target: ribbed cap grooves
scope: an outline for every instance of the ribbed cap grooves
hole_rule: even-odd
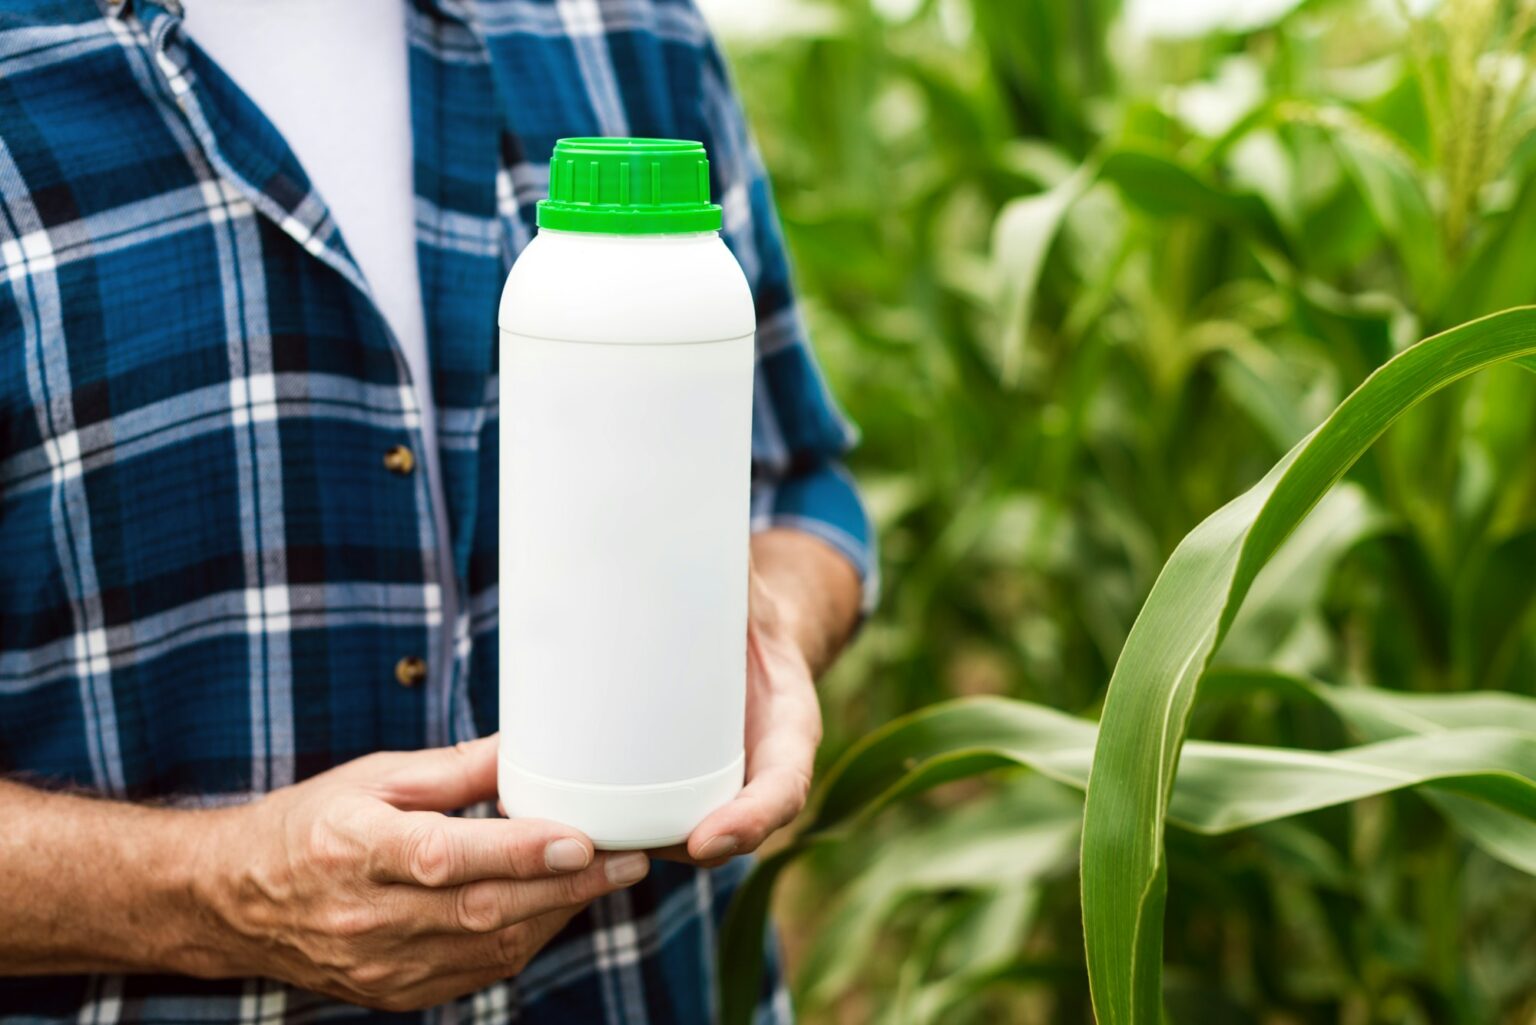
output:
[[[549,198],[537,203],[537,225],[558,230],[622,234],[681,233],[720,230],[721,207],[710,202],[708,162],[703,145],[697,141],[637,138],[568,138],[557,141],[551,158]]]

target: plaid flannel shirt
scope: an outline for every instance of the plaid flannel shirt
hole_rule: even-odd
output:
[[[872,577],[867,520],[839,460],[852,435],[827,394],[801,330],[768,187],[717,51],[690,0],[421,0],[380,9],[408,18],[418,249],[449,522],[435,523],[424,474],[385,467],[384,452],[421,445],[420,417],[403,359],[323,202],[278,133],[240,90],[183,34],[175,0],[6,0],[0,25],[0,772],[124,799],[203,805],[238,802],[372,751],[444,745],[496,729],[497,297],[512,258],[529,239],[556,137],[645,134],[703,140],[729,243],[753,287],[758,315],[753,525],[789,524],[827,539]],[[0,1017],[9,1022],[380,1021],[683,1024],[713,1020],[714,945],[721,914],[744,869],[739,863],[712,873],[661,863],[641,886],[594,903],[516,979],[418,1016],[375,1015],[262,979],[204,981],[172,976],[69,976],[0,980]],[[462,590],[451,650],[444,650],[437,539],[449,538]],[[788,1021],[787,1002],[770,965],[759,1020]],[[402,657],[452,666],[410,687],[396,681]]]

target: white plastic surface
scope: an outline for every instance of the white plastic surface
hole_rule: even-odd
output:
[[[621,236],[541,230],[520,255],[509,276],[501,298],[499,321],[502,330],[549,339],[637,344],[670,344],[738,338],[756,331],[751,293],[739,266],[716,233],[656,236]]]
[[[741,789],[744,775],[744,756],[709,775],[670,783],[646,786],[608,786],[551,779],[526,771],[510,759],[504,744],[499,765],[499,789],[503,802],[512,802],[524,817],[561,821],[600,839],[596,845],[607,850],[660,848],[684,842],[701,818],[700,808],[706,812],[726,803]]]
[[[509,815],[559,820],[586,831],[600,848],[623,848],[676,842],[741,786],[745,678],[753,339],[753,303],[739,267],[717,235],[606,236],[544,231],[526,248],[509,275],[500,310],[500,535],[501,797]]]

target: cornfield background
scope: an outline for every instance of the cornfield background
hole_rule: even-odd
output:
[[[825,763],[812,815],[790,848],[765,860],[725,935],[727,994],[750,991],[760,916],[771,894],[804,1022],[1091,1023],[1116,1023],[1531,1025],[1536,1017],[1536,380],[1536,316],[1518,311],[1413,344],[1484,315],[1536,301],[1536,3],[1487,0],[1120,5],[1110,0],[845,0],[779,5],[726,45],[775,184],[813,334],[833,387],[864,435],[853,461],[881,528],[885,603],[824,685]],[[1192,741],[1168,790],[1185,725]]]

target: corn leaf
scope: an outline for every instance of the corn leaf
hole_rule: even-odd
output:
[[[1207,692],[1246,692],[1261,690],[1323,703],[1366,740],[1379,740],[1451,730],[1489,728],[1520,731],[1536,737],[1536,699],[1506,692],[1482,691],[1451,693],[1403,693],[1363,687],[1336,687],[1299,677],[1263,670],[1214,669],[1201,684]],[[1536,876],[1536,822],[1493,806],[1441,790],[1429,790],[1422,795],[1474,843],[1492,857]]]
[[[1332,710],[1365,740],[1379,740],[1457,729],[1504,728],[1536,735],[1536,698],[1502,691],[1475,691],[1448,693],[1408,693],[1369,687],[1334,686],[1300,676],[1263,669],[1224,666],[1211,669],[1201,686],[1207,693],[1240,695],[1260,691],[1321,702]]]
[[[723,1025],[750,1025],[761,987],[766,925],[773,886],[784,869],[812,845],[802,840],[759,860],[731,900],[719,939],[720,1019]]]
[[[1465,679],[1475,682],[1484,681],[1512,651],[1521,637],[1521,626],[1536,605],[1536,574],[1530,571],[1536,564],[1536,528],[1508,537],[1488,550],[1467,575],[1463,593],[1466,598],[1454,605],[1451,627],[1455,663]]]
[[[1231,228],[1283,252],[1290,252],[1289,242],[1270,208],[1260,197],[1250,192],[1226,190],[1203,179],[1182,164],[1156,153],[1123,148],[1107,154],[1100,169],[1100,179],[1113,183],[1128,202],[1150,215],[1159,218],[1185,216]]]
[[[1213,515],[1186,538],[1166,565],[1122,650],[1100,727],[1053,709],[997,698],[938,704],[893,721],[855,745],[824,778],[808,828],[791,846],[761,861],[734,899],[721,935],[721,1011],[725,1025],[746,1025],[759,994],[764,930],[773,884],[781,871],[812,846],[843,840],[888,803],[940,783],[1019,763],[1088,792],[1082,869],[1091,984],[1101,1022],[1153,1022],[1160,1014],[1160,933],[1167,878],[1161,850],[1164,820],[1205,834],[1233,830],[1376,794],[1422,786],[1478,845],[1518,867],[1528,867],[1529,848],[1505,826],[1536,822],[1536,739],[1511,729],[1446,729],[1331,754],[1182,741],[1197,682],[1260,567],[1366,447],[1404,410],[1441,387],[1490,365],[1511,360],[1536,371],[1536,309],[1523,308],[1488,317],[1426,340],[1384,365],[1253,489]]]
[[[880,845],[830,911],[806,960],[797,988],[807,1006],[824,1006],[846,988],[875,950],[881,927],[902,902],[921,893],[963,890],[1018,889],[1075,860],[1082,805],[1071,792],[1047,787],[1036,777],[1031,777],[947,816],[897,834]],[[1021,919],[1010,923],[1021,928],[1027,923]]]
[[[1251,679],[1250,684],[1353,695],[1338,707],[1362,710],[1363,721],[1409,719],[1419,724],[1455,723],[1335,752],[1318,752],[1200,741],[1186,742],[1167,813],[1168,822],[1201,835],[1219,835],[1382,794],[1421,787],[1480,848],[1536,875],[1536,852],[1512,826],[1536,831],[1536,730],[1509,727],[1536,727],[1536,702],[1510,695],[1446,695],[1428,705],[1389,692],[1332,688],[1274,674]],[[828,774],[810,827],[792,846],[760,862],[730,908],[722,936],[722,1021],[729,1025],[748,1022],[757,996],[769,894],[778,874],[809,847],[836,841],[860,843],[863,823],[893,802],[941,783],[1000,767],[1021,765],[1079,789],[1087,789],[1097,738],[1095,724],[1046,707],[997,697],[945,702],[899,718],[855,746]],[[1038,843],[1047,848],[1061,823],[1016,821],[1014,841],[989,830],[969,830],[977,846],[968,852],[960,830],[944,848],[952,864],[907,865],[895,889],[924,879],[961,885],[1016,850],[1014,843]],[[867,941],[870,920],[855,920],[843,936]],[[858,910],[865,897],[855,894],[853,915],[878,917],[885,907]],[[890,893],[875,893],[870,902],[885,902]],[[1414,719],[1399,705],[1421,709]],[[915,848],[931,854],[932,844]],[[1502,719],[1508,726],[1485,725]]]
[[[1222,643],[1218,656],[1224,661],[1250,663],[1273,654],[1319,600],[1338,561],[1360,541],[1381,530],[1386,520],[1361,487],[1344,483],[1329,493],[1290,538],[1283,544],[1256,579]]]
[[[931,1025],[953,1020],[951,1009],[961,1005],[983,990],[1002,981],[1018,980],[1021,955],[1040,903],[1040,886],[1004,886],[980,899],[974,909],[968,909],[938,940],[936,956],[929,960],[939,962],[938,979],[920,981],[904,999],[893,1002],[888,1019],[891,1025]],[[1038,981],[1052,977],[1044,972],[1036,974]]]
[[[1457,793],[1470,793],[1536,823],[1536,728],[1530,713],[1536,702],[1515,695],[1442,695],[1426,713],[1453,724],[1331,753],[1191,740],[1185,746],[1168,811],[1168,820],[1194,833],[1217,835],[1380,794],[1426,785]],[[836,830],[853,835],[871,815],[896,800],[958,777],[952,767],[962,765],[969,775],[999,766],[1022,765],[1078,789],[1087,789],[1098,733],[1093,723],[1029,702],[979,697],[935,705],[901,718],[859,745],[831,771],[808,838],[826,837]],[[1317,686],[1320,691],[1362,695],[1339,703],[1341,708],[1359,708],[1363,719],[1390,715],[1406,696],[1362,688],[1347,690]],[[1467,698],[1468,708],[1456,709],[1459,698]]]
[[[1474,321],[1420,342],[1380,367],[1256,486],[1207,518],[1183,540],[1165,565],[1127,639],[1109,684],[1087,797],[1082,854],[1082,895],[1090,987],[1100,1025],[1151,1025],[1161,1019],[1161,954],[1166,875],[1162,841],[1176,772],[1197,685],[1253,579],[1286,536],[1388,426],[1414,404],[1455,381],[1499,362],[1536,360],[1536,309],[1520,308]]]
[[[1346,116],[1341,121],[1330,117],[1322,123],[1333,129],[1332,140],[1342,163],[1358,188],[1362,199],[1379,225],[1384,236],[1394,242],[1412,288],[1426,292],[1437,287],[1443,269],[1437,222],[1417,170],[1402,151],[1384,142],[1387,134],[1358,116]]]
[[[1012,200],[1000,210],[993,231],[993,262],[998,291],[996,306],[1004,320],[1001,335],[1000,371],[1004,382],[1011,385],[1018,381],[1037,285],[1049,250],[1070,207],[1092,181],[1094,171],[1085,165],[1048,190]]]

